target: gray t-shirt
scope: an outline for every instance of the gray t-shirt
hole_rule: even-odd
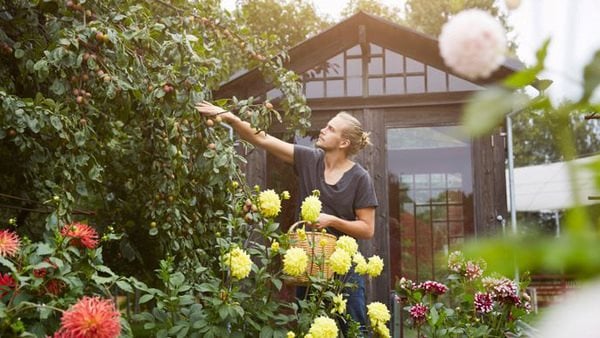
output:
[[[294,171],[299,179],[299,191],[300,203],[316,189],[320,191],[320,199],[322,203],[322,212],[336,216],[349,221],[356,220],[355,209],[370,207],[377,207],[378,204],[373,183],[369,174],[360,164],[356,163],[352,168],[345,172],[336,184],[330,185],[325,182],[324,173],[324,151],[320,149],[298,145],[294,145]],[[340,235],[340,233],[334,229],[328,229],[336,235]]]

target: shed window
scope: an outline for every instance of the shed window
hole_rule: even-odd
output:
[[[309,98],[316,98],[373,95],[373,96],[428,93],[452,91],[469,91],[481,89],[480,86],[452,75],[395,51],[370,43],[369,48],[369,54],[365,56],[361,47],[356,45],[351,48],[330,58],[325,62],[305,72],[302,76],[305,86],[305,95]]]

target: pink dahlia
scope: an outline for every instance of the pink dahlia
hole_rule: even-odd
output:
[[[464,271],[465,277],[469,280],[474,280],[482,276],[483,272],[483,269],[477,264],[471,261],[468,261],[465,265],[465,273]]]
[[[85,296],[63,313],[61,321],[61,328],[54,337],[73,338],[111,338],[118,337],[121,331],[120,320],[120,314],[117,310],[112,300],[98,297],[91,297]]]
[[[423,290],[427,293],[437,295],[441,295],[447,292],[449,288],[445,285],[441,283],[434,281],[426,281],[420,284],[419,284],[418,288]]]
[[[505,277],[500,278],[484,278],[483,283],[484,287],[491,293],[495,300],[505,304],[509,304],[520,305],[521,301],[518,295],[518,288],[515,282]]]
[[[16,283],[11,274],[7,273],[6,274],[2,273],[0,273],[0,298],[4,297],[9,292],[16,287]]]
[[[404,277],[402,277],[398,282],[398,286],[402,289],[406,290],[410,290],[409,291],[414,289],[417,287],[415,283],[411,280],[407,279]]]
[[[64,226],[61,231],[61,234],[65,237],[70,237],[72,238],[69,243],[70,244],[77,247],[85,247],[89,249],[94,249],[98,244],[98,234],[95,229],[85,224],[79,223],[73,223]]]
[[[418,303],[414,305],[409,309],[409,313],[412,319],[415,323],[419,324],[425,321],[428,310],[429,310],[427,306],[421,303]]]
[[[0,230],[0,256],[5,257],[11,257],[15,255],[18,251],[20,246],[20,240],[17,234],[10,230]]]
[[[474,306],[477,313],[488,313],[492,311],[493,307],[493,296],[488,293],[481,293],[479,292],[475,294],[474,301]]]
[[[457,73],[469,79],[486,78],[504,62],[507,46],[507,42],[504,29],[498,20],[494,19],[489,13],[479,9],[468,9],[459,13],[445,24],[439,37],[439,49],[444,62]]]

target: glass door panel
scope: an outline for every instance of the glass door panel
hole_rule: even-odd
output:
[[[399,278],[403,277],[419,282],[426,280],[440,278],[445,271],[445,263],[437,260],[440,254],[455,250],[465,237],[473,234],[473,212],[471,154],[471,141],[461,134],[458,126],[390,128],[386,130],[386,146],[389,177],[388,176],[390,234],[391,286]]]

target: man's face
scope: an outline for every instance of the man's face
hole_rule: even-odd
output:
[[[325,127],[320,130],[319,136],[316,143],[316,146],[324,150],[329,150],[336,149],[343,145],[347,144],[350,141],[342,136],[342,132],[346,126],[346,122],[342,119],[338,117],[335,117],[329,121]]]

